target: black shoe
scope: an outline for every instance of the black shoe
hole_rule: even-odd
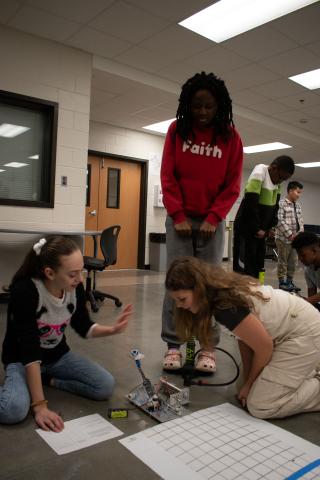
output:
[[[288,281],[282,280],[279,283],[279,289],[281,289],[285,291],[290,292],[294,291],[294,289],[292,284],[293,283]]]
[[[292,280],[287,280],[288,285],[290,285],[291,291],[297,292],[301,291],[301,288],[295,285]]]

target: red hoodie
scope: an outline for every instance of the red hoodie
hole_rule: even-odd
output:
[[[168,215],[172,217],[175,223],[181,223],[188,217],[202,217],[211,224],[216,225],[226,216],[239,195],[243,161],[243,148],[241,139],[237,131],[233,128],[233,133],[226,144],[218,137],[216,144],[211,146],[213,130],[209,128],[202,130],[193,129],[196,138],[192,141],[184,142],[176,132],[176,120],[170,126],[166,136],[161,167],[161,179],[163,199]]]

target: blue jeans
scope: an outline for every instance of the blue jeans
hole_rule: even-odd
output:
[[[112,395],[115,383],[113,376],[102,367],[96,363],[89,360],[73,352],[69,351],[60,358],[57,362],[47,365],[41,365],[41,372],[49,375],[53,377],[54,387],[95,400],[104,400],[108,398]],[[12,363],[6,366],[4,385],[0,387],[0,423],[7,424],[11,424],[20,422],[27,416],[30,406],[30,396],[27,384],[25,368],[21,363]]]

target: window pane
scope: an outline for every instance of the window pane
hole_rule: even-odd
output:
[[[48,105],[39,104],[25,100],[20,100],[19,96],[8,97],[2,92],[0,96],[0,204],[12,204],[42,206],[51,206],[53,199],[54,175],[52,166],[55,161],[53,143],[52,129],[53,121],[52,112],[48,111]]]
[[[121,170],[119,169],[112,168],[108,168],[108,172],[107,193],[107,205],[106,203],[107,208],[119,208],[120,192],[120,174]]]
[[[86,190],[86,205],[87,207],[90,206],[91,188],[91,166],[89,163],[87,166],[87,173]]]

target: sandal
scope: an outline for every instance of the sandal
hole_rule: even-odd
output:
[[[179,349],[169,349],[166,353],[164,357],[163,364],[163,368],[166,370],[177,370],[182,368],[182,355]]]
[[[216,371],[216,367],[215,356],[214,352],[212,351],[201,350],[198,356],[196,366],[196,370],[199,371],[209,373],[213,373]]]

